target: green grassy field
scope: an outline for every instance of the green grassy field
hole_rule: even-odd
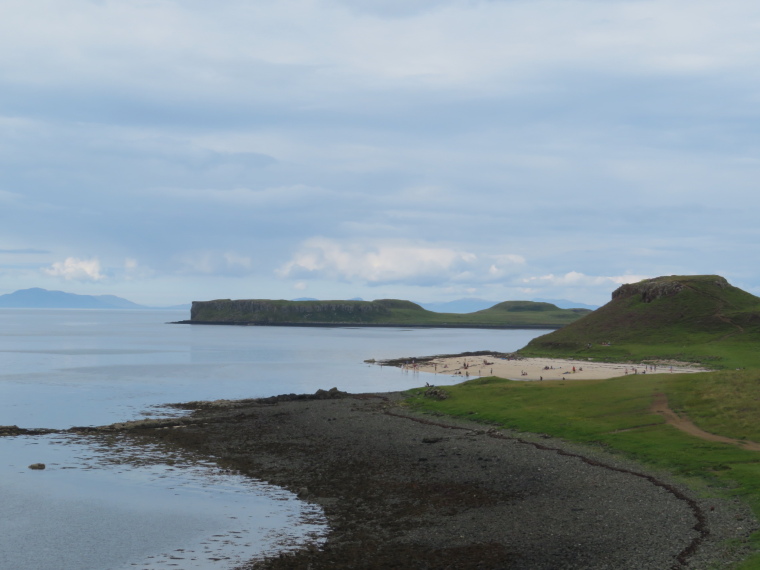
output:
[[[756,420],[760,415],[760,371],[729,371],[683,375],[661,374],[636,375],[601,381],[518,382],[496,378],[480,378],[444,389],[451,395],[446,401],[424,398],[424,388],[411,391],[407,404],[418,409],[464,417],[527,432],[544,433],[570,441],[600,447],[609,452],[619,453],[644,464],[669,471],[706,495],[737,496],[748,502],[756,515],[760,517],[760,453],[742,449],[736,445],[708,442],[686,434],[666,424],[662,416],[649,412],[654,393],[662,392],[667,395],[674,410],[687,416],[704,430],[730,437],[760,442],[760,425]],[[752,546],[759,552],[737,568],[760,568],[760,533],[751,538]]]

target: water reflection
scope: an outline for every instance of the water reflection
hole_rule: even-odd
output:
[[[482,350],[513,351],[545,331],[434,329],[344,329],[167,325],[188,316],[183,312],[140,311],[2,310],[0,316],[0,424],[64,429],[74,425],[102,425],[166,412],[159,405],[169,402],[260,397],[336,387],[353,392],[402,390],[421,384],[418,375],[365,364],[364,360]],[[295,499],[290,493],[221,471],[211,462],[147,446],[139,449],[116,436],[95,441],[68,436],[0,438],[0,495],[4,510],[0,522],[0,568],[19,570],[74,570],[141,567],[218,568],[264,553],[319,539],[325,529],[318,510]],[[30,471],[27,466],[38,461],[49,465],[44,471]],[[435,378],[438,383],[458,380]]]
[[[124,433],[83,437],[64,433],[60,435],[7,437],[0,439],[0,455],[9,462],[0,466],[0,484],[4,513],[0,520],[0,567],[35,570],[157,568],[175,567],[186,569],[229,568],[255,557],[323,542],[328,529],[320,508],[303,502],[285,490],[223,470],[208,459],[150,442],[136,442]],[[38,461],[47,464],[44,471],[29,470],[27,466]]]

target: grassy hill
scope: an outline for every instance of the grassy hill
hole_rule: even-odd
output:
[[[584,309],[560,309],[553,304],[524,301],[511,301],[500,303],[488,309],[466,314],[431,312],[409,301],[387,299],[372,301],[295,301],[273,300],[221,300],[193,302],[190,323],[252,324],[259,325],[372,326],[458,327],[465,328],[559,328],[572,322],[591,311]]]
[[[430,397],[426,387],[411,391],[407,405],[436,414],[450,414],[536,434],[547,434],[634,459],[649,467],[666,470],[704,499],[742,499],[760,519],[760,453],[729,443],[705,441],[675,428],[651,407],[656,395],[665,395],[674,411],[709,433],[760,443],[760,298],[730,285],[724,278],[715,275],[662,277],[619,287],[608,304],[556,331],[535,339],[519,352],[525,356],[573,357],[617,361],[655,359],[697,360],[717,368],[742,368],[691,374],[647,373],[594,381],[519,382],[497,378],[480,378],[439,389]],[[723,543],[723,559],[705,567],[760,570],[760,533],[751,517],[738,514],[734,517],[747,536]],[[520,437],[539,439],[524,432]]]
[[[519,352],[527,356],[567,356],[615,361],[653,359],[673,359],[700,362],[715,368],[760,366],[760,357],[753,348],[760,342],[760,298],[730,285],[724,278],[714,275],[660,277],[622,286],[613,292],[611,302],[562,329],[535,339]]]

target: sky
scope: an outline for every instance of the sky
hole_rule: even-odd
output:
[[[149,306],[222,298],[407,299],[429,303],[471,297],[496,301],[547,298],[603,305],[619,285],[661,275],[720,274],[736,286],[760,295],[760,191],[760,3],[748,0],[222,0],[0,0],[0,294],[34,286],[83,294],[115,294]]]

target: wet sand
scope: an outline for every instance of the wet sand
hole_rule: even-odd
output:
[[[630,568],[660,570],[664,568],[704,568],[710,561],[721,567],[738,554],[722,547],[725,539],[744,539],[756,525],[743,504],[702,498],[659,475],[593,448],[579,448],[545,436],[517,433],[446,417],[417,414],[401,405],[402,394],[345,394],[333,390],[313,396],[281,397],[249,401],[187,404],[194,414],[128,430],[136,437],[147,437],[212,455],[223,466],[289,489],[323,508],[333,530],[325,543],[296,553],[250,563],[244,568],[271,569],[445,568],[454,569],[593,569]]]

